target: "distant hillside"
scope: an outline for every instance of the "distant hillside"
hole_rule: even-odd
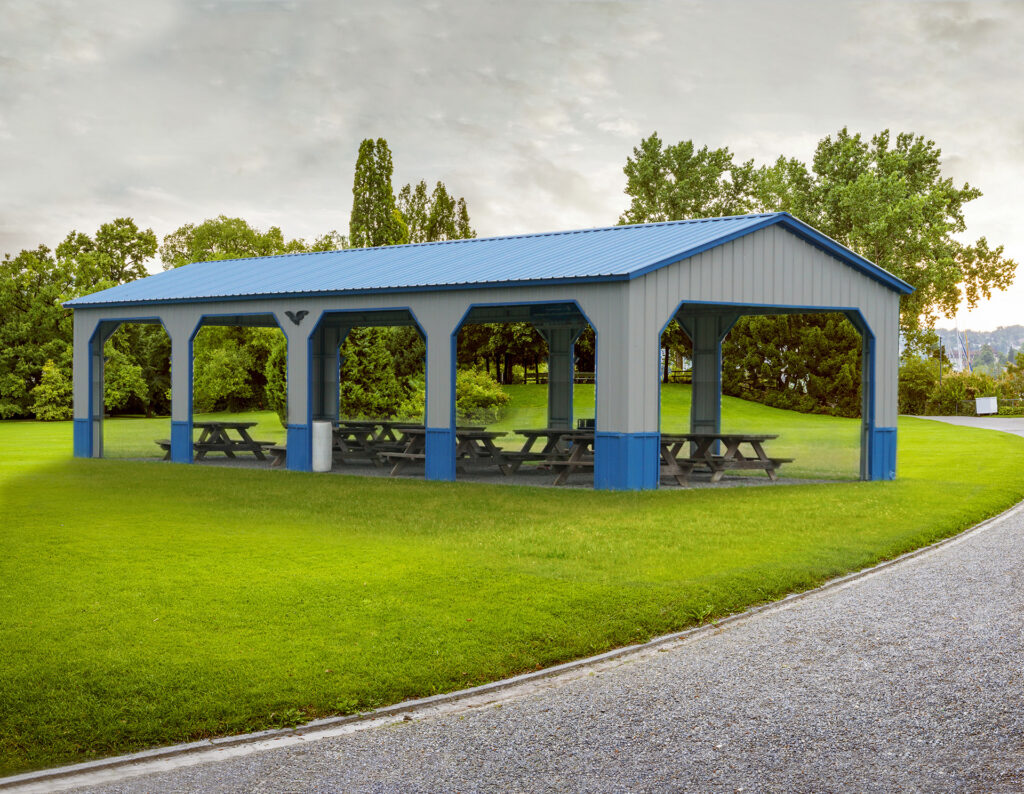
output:
[[[1011,347],[1018,352],[1024,345],[1024,325],[1013,325],[998,328],[989,332],[969,330],[961,331],[965,335],[969,346],[972,351],[980,350],[986,344],[990,345],[993,351],[1006,355]],[[937,328],[936,331],[945,346],[952,348],[955,342],[955,329],[949,328]]]

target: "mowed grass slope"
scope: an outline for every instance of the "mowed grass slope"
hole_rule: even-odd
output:
[[[70,423],[0,422],[0,774],[216,735],[281,725],[451,690],[642,640],[799,590],[956,532],[1024,498],[1024,439],[906,418],[900,422],[899,479],[895,482],[627,493],[427,482],[134,462],[70,460]],[[856,436],[856,422],[796,415],[727,402],[725,423],[750,422],[749,430],[814,427],[798,445],[831,423],[839,437]]]

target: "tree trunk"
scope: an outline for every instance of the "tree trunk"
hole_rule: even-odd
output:
[[[668,348],[665,348],[664,352],[663,375],[663,383],[665,384],[669,383],[669,366],[670,352]]]

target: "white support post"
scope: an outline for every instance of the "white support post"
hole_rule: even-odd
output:
[[[583,311],[593,324],[597,336],[595,461],[594,488],[609,490],[636,490],[657,488],[660,474],[659,385],[659,363],[660,341],[654,319],[645,312],[643,296],[637,284],[623,284],[621,295],[583,304]]]
[[[426,339],[425,476],[428,480],[450,481],[455,479],[455,349],[456,341],[455,336],[457,317],[443,311],[430,313],[422,312],[418,315]]]
[[[73,451],[74,457],[102,457],[103,371],[103,343],[105,339],[100,331],[101,320],[93,312],[79,310],[74,313],[73,364]]]
[[[313,320],[304,315],[296,322],[285,323],[282,328],[287,338],[287,450],[286,465],[290,471],[312,471],[312,415],[311,411],[312,397],[312,344]]]
[[[192,444],[193,438],[193,343],[195,335],[199,330],[197,317],[183,317],[163,322],[171,343],[171,438],[170,461],[177,463],[192,463],[194,458]]]

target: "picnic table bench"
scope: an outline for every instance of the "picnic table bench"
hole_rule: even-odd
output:
[[[522,448],[518,451],[505,451],[505,456],[509,460],[513,472],[517,471],[525,461],[540,461],[547,462],[564,458],[568,456],[570,452],[568,445],[563,439],[565,435],[574,431],[568,427],[555,428],[551,427],[543,428],[525,428],[513,429],[514,433],[525,438]],[[545,439],[543,446],[538,450],[533,448],[540,438]]]
[[[767,455],[763,448],[763,442],[778,438],[777,434],[709,433],[662,434],[660,440],[661,474],[674,477],[680,485],[686,485],[690,475],[697,466],[711,470],[711,482],[719,482],[727,470],[764,470],[772,481],[777,481],[777,469],[783,464],[792,462],[793,458],[774,458]],[[748,445],[753,454],[745,453],[740,449],[744,445]],[[719,453],[714,450],[719,444],[724,448]]]
[[[253,440],[247,429],[257,426],[256,422],[205,421],[193,423],[193,427],[201,430],[199,439],[193,442],[194,460],[203,460],[208,453],[221,452],[230,458],[235,458],[236,453],[251,453],[259,460],[266,460],[264,450],[274,446],[276,442]],[[164,460],[169,460],[171,443],[169,439],[159,439],[154,442],[165,451]],[[229,431],[234,431],[235,437],[230,436]]]

